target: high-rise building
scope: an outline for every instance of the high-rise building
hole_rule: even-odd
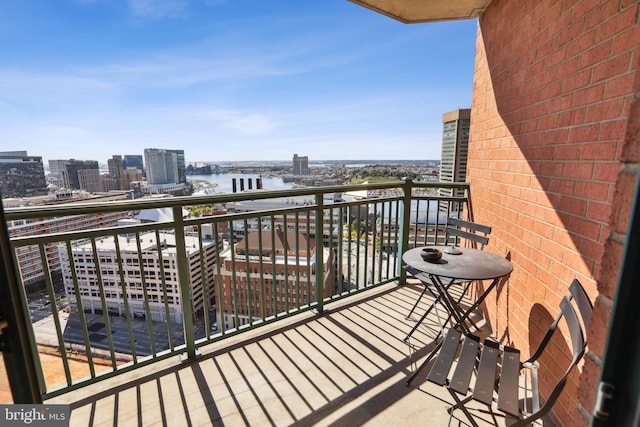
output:
[[[65,187],[64,178],[64,172],[66,168],[66,164],[67,160],[61,160],[51,159],[48,161],[49,167],[49,175],[46,175],[47,183],[53,184],[59,187]]]
[[[66,161],[65,169],[63,172],[65,187],[72,190],[83,190],[92,193],[101,191],[99,168],[98,162],[94,160],[79,160],[71,159]]]
[[[143,159],[143,155],[124,155],[123,161],[123,165],[124,169],[131,168],[139,169],[144,175]]]
[[[7,152],[0,152],[0,195],[4,198],[15,198],[28,197],[46,194],[47,192],[43,161],[41,156],[28,156],[27,151],[11,151]]]
[[[440,168],[440,182],[464,182],[466,178],[467,160],[470,122],[470,109],[458,109],[443,114],[442,150]],[[448,189],[446,190],[441,190],[441,195],[455,196],[454,189]]]
[[[125,168],[123,159],[121,155],[113,155],[111,159],[108,159],[108,163],[109,177],[116,181],[117,190],[129,190],[129,182],[124,172]]]
[[[178,177],[178,183],[186,184],[186,166],[184,150],[166,150],[172,152],[176,154],[177,167]]]
[[[293,175],[309,175],[310,173],[308,163],[308,156],[299,156],[296,154],[294,154],[293,159]]]
[[[175,184],[179,182],[178,159],[178,155],[175,150],[171,150],[151,148],[144,149],[144,153],[146,168],[146,174],[149,185]]]

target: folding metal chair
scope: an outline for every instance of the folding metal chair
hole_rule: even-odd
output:
[[[512,425],[519,426],[527,425],[548,413],[558,398],[572,370],[584,355],[586,346],[585,333],[589,326],[592,310],[591,302],[578,280],[574,280],[569,287],[570,295],[564,297],[560,304],[560,313],[550,327],[534,354],[524,362],[520,362],[520,350],[506,346],[501,348],[497,342],[487,339],[481,345],[479,337],[466,335],[455,329],[448,330],[444,339],[429,356],[428,361],[438,354],[427,377],[430,382],[446,387],[456,402],[454,406],[447,409],[451,417],[455,409],[461,409],[472,424],[478,426],[466,405],[471,399],[485,404],[493,416],[493,402],[497,403],[496,408],[505,415],[510,415],[519,419]],[[543,405],[540,405],[538,382],[539,358],[543,354],[562,318],[566,321],[571,340],[571,360],[566,370],[554,386]],[[520,376],[530,370],[531,385],[525,382],[524,387],[520,387]],[[573,305],[577,306],[582,319],[582,326]],[[457,363],[451,374],[450,370],[457,355]],[[474,386],[469,386],[474,378]],[[527,405],[529,398],[532,405]]]
[[[455,247],[459,246],[462,241],[469,247],[477,248],[482,250],[489,241],[489,235],[493,229],[489,226],[460,219],[453,217],[449,217],[445,229],[445,246],[451,246]],[[424,319],[435,307],[437,315],[438,313],[436,304],[439,302],[439,297],[437,292],[429,288],[435,285],[424,275],[417,276],[421,273],[416,270],[405,266],[407,272],[420,280],[424,288],[406,318],[409,319],[420,302],[425,293],[429,290],[436,298],[434,302],[423,315],[421,319],[412,329],[405,338],[406,342]],[[456,301],[459,304],[472,282],[466,281],[455,281],[450,284],[464,284],[460,298]],[[440,321],[439,314],[437,319]]]

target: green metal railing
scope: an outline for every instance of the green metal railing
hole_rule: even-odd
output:
[[[306,310],[322,313],[327,303],[392,281],[405,282],[400,255],[410,247],[441,243],[447,216],[469,214],[469,184],[421,183],[408,180],[389,183],[250,192],[200,197],[184,197],[6,209],[7,224],[34,224],[34,232],[12,237],[10,243],[17,269],[24,275],[27,270],[41,272],[41,291],[25,291],[13,307],[31,315],[33,327],[29,332],[41,397],[48,398],[82,386],[177,354],[189,360],[197,357],[199,347]],[[173,213],[171,221],[140,223],[129,220],[145,209],[165,209]],[[54,353],[60,360],[64,382],[55,384],[39,359],[46,353]],[[218,211],[215,215],[196,217],[184,215],[197,206],[228,206],[236,211]],[[85,219],[79,225],[73,220],[117,212],[112,222],[98,226]],[[47,230],[51,218],[68,218],[66,231]],[[79,358],[86,364],[86,371],[78,375],[74,370]],[[348,197],[348,193],[368,191],[366,199]],[[251,205],[259,200],[262,207],[255,211]]]

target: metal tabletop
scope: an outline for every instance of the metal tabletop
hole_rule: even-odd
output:
[[[463,252],[458,255],[449,254],[444,251],[450,247],[444,246],[430,246],[442,251],[442,258],[434,262],[429,262],[422,259],[421,254],[423,247],[417,247],[408,251],[403,254],[402,258],[405,263],[427,274],[454,279],[471,280],[482,280],[499,278],[507,275],[513,271],[513,265],[507,259],[493,253],[477,249],[469,248],[458,248]]]

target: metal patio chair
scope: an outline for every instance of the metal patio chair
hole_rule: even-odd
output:
[[[455,329],[448,330],[444,339],[429,356],[428,361],[438,354],[427,377],[430,382],[446,387],[455,401],[455,405],[447,409],[452,418],[455,409],[461,409],[472,424],[478,426],[466,405],[471,399],[485,404],[494,416],[493,403],[497,402],[496,408],[506,416],[510,415],[518,419],[512,426],[524,426],[540,418],[549,412],[561,393],[572,370],[584,355],[586,346],[585,332],[589,326],[592,310],[592,304],[578,280],[573,280],[569,288],[571,294],[564,297],[560,304],[560,313],[553,322],[533,355],[524,362],[520,362],[520,350],[508,346],[502,347],[495,341],[486,338],[482,344],[477,336],[466,335]],[[553,387],[545,402],[541,405],[538,390],[538,381],[539,359],[544,352],[559,324],[562,319],[566,321],[571,343],[571,360],[566,370]],[[582,319],[582,325],[573,306],[577,306]],[[525,374],[524,388],[520,382],[521,374]],[[526,370],[530,371],[530,385],[526,375]],[[451,368],[457,356],[457,362],[453,371]]]

